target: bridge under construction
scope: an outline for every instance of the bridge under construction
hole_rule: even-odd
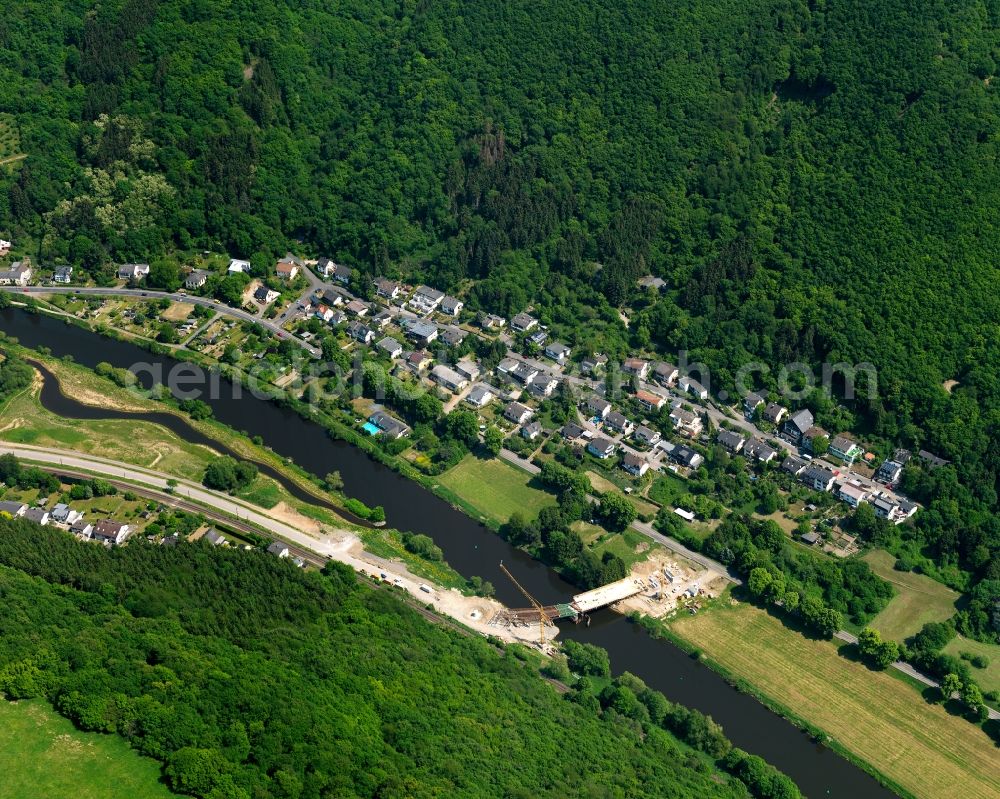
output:
[[[545,606],[540,605],[528,608],[506,608],[498,612],[491,620],[491,624],[505,627],[512,626],[533,625],[565,619],[577,622],[586,617],[592,612],[642,593],[648,586],[642,578],[631,576],[574,596],[569,602]]]

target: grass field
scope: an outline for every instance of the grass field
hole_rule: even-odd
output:
[[[683,616],[670,626],[675,633],[698,648],[734,676],[744,680],[807,723],[828,733],[838,744],[920,799],[996,799],[1000,794],[1000,758],[996,745],[977,727],[934,704],[928,704],[909,684],[884,672],[875,672],[838,654],[834,643],[809,639],[789,629],[763,611],[743,603],[713,608],[696,616]]]
[[[482,459],[470,454],[438,478],[441,485],[456,495],[484,515],[498,522],[506,522],[515,511],[520,511],[528,518],[534,518],[543,506],[555,504],[555,496],[529,485],[532,476],[499,459]]]
[[[962,653],[968,653],[974,656],[981,655],[989,660],[989,665],[984,669],[977,668],[969,664],[976,681],[984,691],[1000,690],[1000,645],[982,643],[959,636],[956,636],[944,649],[944,653],[960,658]]]
[[[658,510],[658,506],[639,497],[635,494],[625,494],[620,486],[606,477],[592,470],[589,470],[585,472],[590,482],[592,487],[596,493],[616,492],[627,498],[635,507],[638,513],[643,515],[654,516]]]
[[[925,623],[943,621],[955,614],[955,602],[959,599],[959,594],[929,577],[909,572],[896,571],[893,567],[895,557],[881,549],[865,554],[864,559],[875,573],[892,584],[897,593],[886,608],[869,624],[887,638],[900,641],[918,632]]]
[[[5,799],[80,799],[169,799],[176,796],[160,782],[160,765],[154,760],[140,756],[118,737],[77,731],[69,721],[59,716],[43,703],[34,701],[13,703],[0,700],[0,795]]]

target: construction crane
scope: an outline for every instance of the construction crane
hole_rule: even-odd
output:
[[[552,624],[551,620],[540,603],[520,584],[509,570],[504,565],[501,560],[500,568],[527,599],[539,614],[539,640],[540,646],[544,649],[546,641],[545,636],[545,624]]]

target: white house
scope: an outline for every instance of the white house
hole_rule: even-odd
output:
[[[238,259],[231,259],[228,266],[227,271],[229,273],[249,273],[251,270],[251,266],[250,261]]]

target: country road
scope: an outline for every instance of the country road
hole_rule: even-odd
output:
[[[279,322],[262,318],[242,310],[208,298],[177,292],[168,292],[146,289],[57,286],[9,286],[0,286],[0,291],[18,295],[70,294],[82,296],[124,297],[154,299],[167,299],[180,302],[185,302],[212,309],[217,313],[234,319],[260,325],[268,330],[280,339],[289,339],[314,357],[319,357],[322,351],[302,339],[284,330]]]

